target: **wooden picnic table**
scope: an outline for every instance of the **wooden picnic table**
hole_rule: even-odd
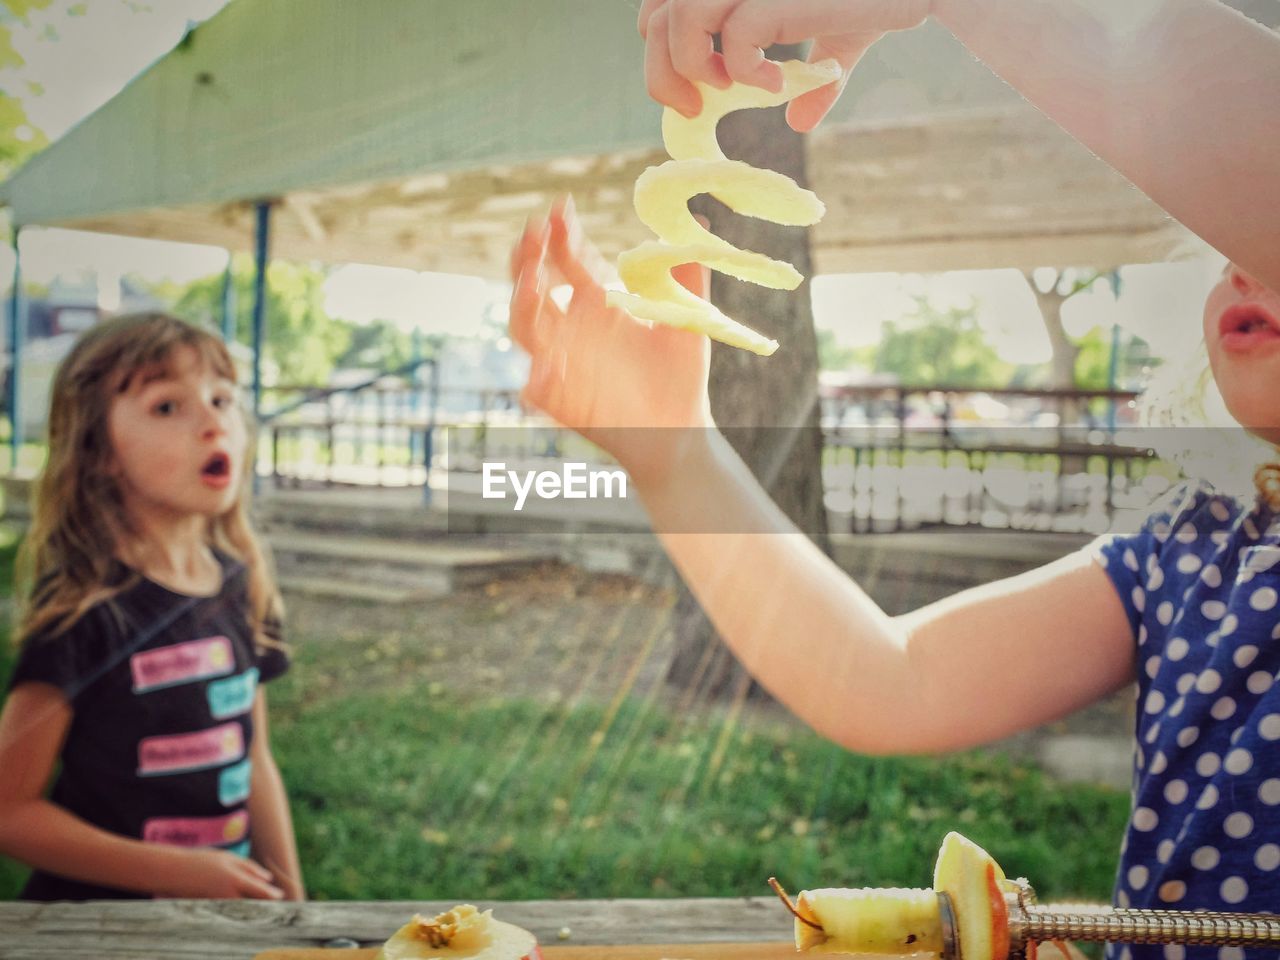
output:
[[[373,950],[342,950],[336,946],[376,947],[416,912],[434,915],[460,902],[304,902],[159,900],[40,904],[21,902],[0,903],[0,960],[65,960],[69,957],[120,960],[251,960],[263,952],[294,949],[263,960],[320,960],[368,960]],[[495,902],[475,901],[480,908],[494,907],[494,917],[523,927],[535,934],[547,960],[660,960],[665,957],[705,960],[791,960],[791,921],[774,897],[737,898],[580,900]]]

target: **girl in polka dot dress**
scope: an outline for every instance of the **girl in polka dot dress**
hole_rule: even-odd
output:
[[[604,302],[609,272],[565,200],[525,231],[513,254],[512,336],[532,357],[524,400],[608,450],[628,471],[664,546],[726,643],[755,677],[815,730],[852,750],[873,753],[922,753],[968,748],[1059,718],[1137,682],[1139,696],[1133,808],[1118,871],[1116,903],[1136,907],[1279,912],[1280,902],[1280,416],[1280,37],[1215,0],[644,0],[640,14],[650,92],[689,116],[700,108],[696,82],[772,84],[761,47],[815,38],[813,56],[836,57],[848,69],[881,34],[935,19],[1012,86],[1231,260],[1205,302],[1203,333],[1208,362],[1229,414],[1263,444],[1255,491],[1237,498],[1200,482],[1178,487],[1135,533],[1110,537],[1038,570],[971,590],[903,616],[888,616],[781,513],[717,429],[707,396],[709,341],[694,332],[640,324]],[[1126,945],[1112,951],[1126,960],[1234,960],[1239,952]],[[817,124],[844,87],[840,82],[792,102],[787,119],[802,132]],[[684,266],[672,272],[695,293],[706,293],[706,274]],[[806,422],[813,398],[802,397],[784,422]],[[561,284],[571,288],[568,301],[549,296]]]

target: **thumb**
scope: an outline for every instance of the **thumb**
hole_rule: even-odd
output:
[[[813,63],[833,59],[840,65],[842,71],[840,79],[796,98],[787,105],[786,115],[787,123],[798,132],[804,133],[813,130],[824,118],[844,90],[852,70],[865,53],[883,34],[873,31],[846,34],[817,39],[812,46],[807,61]]]

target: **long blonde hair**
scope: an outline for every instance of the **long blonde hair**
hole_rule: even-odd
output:
[[[48,460],[35,486],[32,522],[18,554],[16,574],[19,607],[18,643],[38,633],[61,634],[97,604],[109,601],[139,580],[137,573],[120,580],[118,559],[139,538],[124,508],[124,496],[113,470],[108,415],[114,397],[127,390],[138,373],[170,364],[178,347],[189,347],[218,375],[237,383],[235,364],[226,346],[212,333],[169,315],[151,312],[121,316],[101,322],[85,332],[58,368],[53,381],[48,426]],[[243,563],[247,571],[251,626],[258,649],[281,646],[268,625],[281,614],[280,601],[267,556],[248,520],[247,493],[254,458],[247,456],[237,500],[228,511],[208,521],[207,543]]]

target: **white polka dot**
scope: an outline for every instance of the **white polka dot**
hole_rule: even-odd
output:
[[[1211,709],[1211,715],[1218,720],[1224,720],[1230,718],[1236,712],[1236,703],[1234,699],[1230,697],[1223,697],[1216,701]]]
[[[1155,828],[1159,822],[1159,818],[1155,811],[1147,807],[1140,807],[1134,810],[1132,821],[1133,829],[1143,832],[1149,832]]]
[[[1208,871],[1217,867],[1221,859],[1219,851],[1215,848],[1210,846],[1204,846],[1197,849],[1192,855],[1190,859],[1192,866],[1201,871]]]
[[[1132,591],[1132,603],[1135,609],[1140,612],[1144,610],[1145,606],[1145,593],[1141,587],[1135,586]]]
[[[1212,784],[1208,784],[1198,799],[1196,805],[1197,809],[1204,810],[1210,809],[1216,805],[1219,798],[1219,794],[1217,788]]]
[[[1153,689],[1148,695],[1145,704],[1145,712],[1152,714],[1156,714],[1162,711],[1165,705],[1165,698],[1161,691]]]
[[[1156,591],[1164,584],[1164,573],[1162,569],[1157,566],[1150,573],[1146,586],[1147,591]],[[1155,559],[1153,554],[1151,560]]]
[[[1179,746],[1185,749],[1195,743],[1199,736],[1199,729],[1196,727],[1184,727],[1177,735],[1176,740]]]
[[[1270,778],[1261,783],[1258,790],[1258,796],[1262,803],[1272,806],[1280,805],[1280,779]]]
[[[1199,556],[1192,554],[1186,554],[1179,558],[1176,565],[1177,570],[1184,574],[1191,574],[1200,569],[1202,562]]]
[[[1275,627],[1273,627],[1271,634],[1271,639],[1280,639],[1280,621],[1278,621]]]
[[[1178,637],[1170,640],[1166,647],[1165,653],[1167,658],[1171,660],[1176,661],[1183,659],[1189,651],[1190,645],[1186,639]]]
[[[1224,768],[1229,774],[1239,775],[1249,771],[1252,767],[1253,759],[1251,753],[1247,750],[1240,747],[1231,751],[1224,760]]]
[[[1145,622],[1139,625],[1137,642],[1140,647],[1145,644],[1149,635]]]
[[[1185,698],[1179,697],[1177,701],[1171,706],[1168,712],[1168,717],[1178,717],[1183,711],[1186,704]]]
[[[1205,618],[1212,621],[1218,621],[1225,615],[1227,608],[1226,604],[1222,601],[1218,600],[1208,600],[1201,603],[1200,611]]]
[[[1211,502],[1209,509],[1213,517],[1219,521],[1224,523],[1230,519],[1230,512],[1226,505],[1220,500],[1215,500]]]
[[[1176,846],[1172,840],[1167,839],[1162,841],[1157,847],[1156,854],[1158,862],[1162,864],[1167,864],[1171,858]]]
[[[1202,581],[1211,587],[1215,588],[1222,585],[1222,577],[1220,569],[1214,564],[1209,564],[1202,569],[1200,576]]]
[[[1130,887],[1135,890],[1140,890],[1144,888],[1149,879],[1149,871],[1147,867],[1140,865],[1134,865],[1128,872],[1127,878]]]
[[[1210,539],[1213,544],[1220,549],[1224,547],[1230,541],[1231,537],[1230,531],[1224,530],[1219,530],[1210,533]]]
[[[1205,694],[1210,694],[1216,692],[1219,688],[1221,684],[1221,676],[1216,670],[1208,669],[1199,675],[1196,682],[1195,689],[1199,692]]]
[[[1181,901],[1186,893],[1186,883],[1175,880],[1166,882],[1159,887],[1158,894],[1160,900],[1166,903],[1175,903]]]
[[[1241,646],[1234,651],[1232,659],[1236,666],[1241,669],[1247,668],[1257,657],[1259,650],[1257,646],[1250,644],[1246,644]]]
[[[1197,678],[1195,674],[1187,673],[1179,677],[1176,683],[1176,689],[1179,694],[1186,694],[1194,685]]]
[[[1189,544],[1194,543],[1198,536],[1198,532],[1192,523],[1187,522],[1180,527],[1175,535],[1175,540],[1183,544]]]
[[[1201,568],[1202,560],[1193,553],[1188,553],[1178,558],[1178,573],[1193,573]]]
[[[1174,608],[1172,602],[1168,601],[1163,601],[1157,606],[1156,615],[1157,621],[1162,625],[1167,626],[1172,622]]]
[[[1249,814],[1242,812],[1237,812],[1228,816],[1224,821],[1224,830],[1228,836],[1234,839],[1242,839],[1250,835],[1253,829],[1253,819]]]
[[[1276,606],[1278,595],[1276,589],[1268,586],[1263,586],[1254,591],[1250,598],[1249,603],[1254,610],[1261,611],[1268,611],[1272,609]]]
[[[1161,729],[1161,722],[1158,720],[1151,724],[1144,738],[1146,743],[1153,744],[1159,737]]]
[[[1246,683],[1247,689],[1254,694],[1260,695],[1269,690],[1273,683],[1273,678],[1271,674],[1264,670],[1259,670],[1250,675]]]
[[[1148,676],[1154,680],[1158,672],[1161,660],[1159,656],[1153,656],[1147,659],[1144,668]]]
[[[1243,950],[1238,947],[1224,947],[1219,949],[1218,956],[1218,960],[1243,960],[1244,956]]]
[[[1180,779],[1172,779],[1166,785],[1164,791],[1165,798],[1170,804],[1175,805],[1182,803],[1187,798],[1189,790],[1186,782]]]
[[[1237,629],[1239,621],[1237,616],[1233,613],[1228,613],[1223,619],[1219,629],[1220,636],[1229,636]]]
[[[1235,745],[1243,734],[1245,729],[1242,727],[1237,727],[1230,735],[1229,740],[1230,744]]]
[[[1136,556],[1131,549],[1126,549],[1123,554],[1123,561],[1126,567],[1135,572],[1139,572],[1139,565]]]
[[[1196,760],[1196,770],[1202,777],[1210,777],[1217,773],[1220,768],[1220,757],[1214,753],[1204,753]]]
[[[1163,773],[1166,769],[1168,765],[1168,761],[1166,755],[1161,751],[1157,751],[1151,763],[1149,772],[1153,775],[1158,775]]]
[[[1255,853],[1254,862],[1259,869],[1265,871],[1271,871],[1280,867],[1280,847],[1272,842],[1259,847]]]
[[[1237,575],[1237,584],[1247,584],[1255,577],[1255,571],[1248,569],[1244,569]]]
[[[1254,540],[1258,539],[1260,535],[1257,527],[1251,517],[1246,517],[1242,523],[1242,527],[1249,538]]]
[[[1238,904],[1244,901],[1248,894],[1248,886],[1244,879],[1240,877],[1233,876],[1226,879],[1221,885],[1220,894],[1223,901],[1229,904]],[[1244,956],[1241,951],[1240,956]]]
[[[1262,718],[1259,724],[1259,733],[1262,738],[1271,741],[1280,740],[1280,714],[1270,714]]]
[[[1127,909],[1130,904],[1130,900],[1126,891],[1120,890],[1116,895],[1116,905],[1122,909]]]
[[[1179,944],[1171,944],[1163,946],[1163,952],[1164,960],[1185,960],[1186,950],[1184,946]]]

